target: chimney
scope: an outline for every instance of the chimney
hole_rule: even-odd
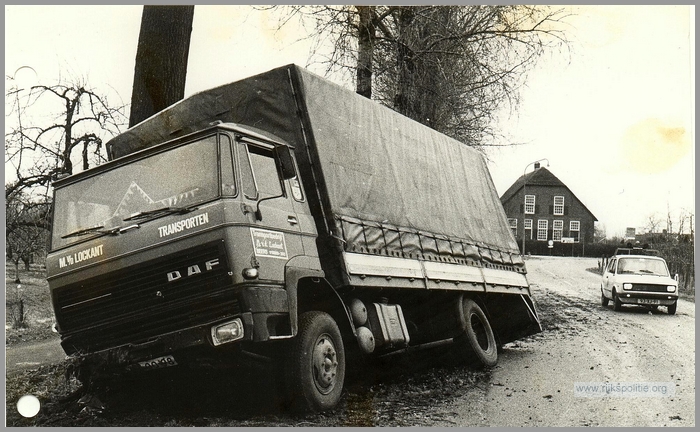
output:
[[[540,168],[540,163],[538,162],[537,161],[534,165],[534,169],[536,170]]]

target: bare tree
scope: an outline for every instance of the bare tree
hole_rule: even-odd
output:
[[[19,265],[20,261],[24,262],[25,270],[29,270],[29,266],[34,255],[43,254],[46,250],[48,232],[47,230],[50,211],[50,202],[46,199],[40,201],[35,198],[31,198],[22,192],[15,192],[6,197],[6,221],[5,225],[6,245],[6,257],[13,262],[15,269],[15,283],[20,283]]]
[[[646,227],[648,233],[653,234],[658,232],[658,229],[661,224],[661,220],[660,219],[656,213],[654,213],[647,216],[647,220]]]
[[[594,226],[594,235],[593,233],[594,238],[593,239],[594,243],[598,243],[606,241],[605,240],[607,235],[606,232],[606,228],[604,224],[600,223],[596,223]]]
[[[164,6],[144,5],[136,58],[131,110],[129,123],[130,127],[138,123],[183,98],[184,94],[187,66],[194,11],[194,6]]]
[[[334,47],[324,56],[320,48],[315,51],[317,62],[325,64],[327,73],[342,72],[354,77],[358,94],[373,98],[411,118],[476,147],[487,145],[485,141],[498,135],[492,127],[496,111],[509,103],[515,106],[526,75],[544,52],[567,45],[561,25],[566,16],[562,9],[554,10],[544,6],[496,5],[485,6],[472,5],[468,6],[286,6],[282,9],[284,16],[280,26],[295,17],[313,25],[311,36],[321,43],[331,41]]]
[[[58,176],[73,173],[75,162],[84,170],[107,160],[102,145],[104,139],[118,133],[125,120],[123,105],[111,106],[105,96],[90,88],[85,80],[75,79],[69,83],[60,82],[50,85],[35,85],[28,89],[20,89],[13,85],[12,79],[8,77],[10,84],[6,94],[6,120],[9,124],[5,137],[5,157],[6,179],[12,179],[6,186],[6,199],[16,192],[26,191],[38,186],[46,187]]]
[[[6,222],[6,255],[15,265],[15,279],[19,282],[19,264],[22,260],[27,267],[33,256],[43,254],[47,245],[48,231],[50,227],[51,191],[52,182],[61,175],[72,174],[77,167],[85,170],[106,160],[102,144],[107,138],[119,132],[126,120],[123,106],[111,107],[105,96],[91,89],[85,81],[75,80],[71,83],[60,83],[49,85],[37,85],[27,89],[16,88],[12,79],[8,78],[6,101],[5,165],[6,171],[5,198]]]

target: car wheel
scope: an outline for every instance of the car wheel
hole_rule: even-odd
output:
[[[666,307],[669,315],[673,315],[676,313],[677,305],[677,301],[674,302],[674,303]]]
[[[622,304],[615,290],[613,290],[613,310],[616,311],[620,311],[621,309]]]
[[[477,303],[470,299],[464,299],[462,305],[465,328],[463,333],[455,338],[456,349],[459,356],[472,366],[478,368],[491,367],[496,365],[498,352],[496,341],[492,328],[483,310],[479,307]]]
[[[609,299],[605,297],[601,289],[601,304],[603,307],[607,307],[609,302]]]
[[[342,339],[338,326],[331,316],[324,312],[316,311],[312,311],[302,314],[299,320],[299,331],[297,337],[293,340],[286,372],[288,397],[292,408],[298,411],[323,411],[335,407],[340,399],[343,388],[345,373],[345,353]]]

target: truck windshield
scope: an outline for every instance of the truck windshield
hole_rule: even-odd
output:
[[[663,261],[657,259],[639,258],[619,258],[618,273],[633,274],[651,274],[661,276],[668,276],[669,274],[665,264]]]
[[[87,234],[109,232],[124,225],[124,219],[135,214],[167,207],[187,207],[215,198],[218,193],[218,179],[216,137],[213,136],[138,160],[55,190],[55,204],[52,235],[52,250],[85,239]]]

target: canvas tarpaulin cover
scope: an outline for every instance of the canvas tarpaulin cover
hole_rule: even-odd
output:
[[[345,250],[350,251],[495,266],[524,271],[524,266],[484,159],[478,151],[294,65],[290,65],[193,95],[136,126],[108,143],[109,155],[117,157],[205,127],[215,120],[252,126],[276,135],[293,146],[301,167],[315,170],[314,176],[302,173],[304,183],[314,182],[319,189],[326,222],[335,237],[342,237]]]

